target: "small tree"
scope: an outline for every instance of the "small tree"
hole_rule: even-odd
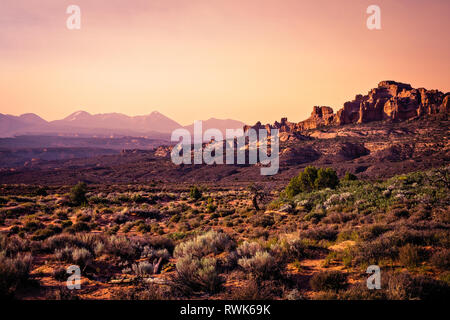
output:
[[[301,188],[303,192],[308,192],[312,191],[315,187],[315,182],[317,178],[318,174],[318,172],[317,168],[312,166],[309,166],[304,169],[304,171],[299,174],[299,181]]]
[[[322,169],[324,168],[322,168],[317,171],[317,177],[314,183],[316,189],[332,188],[333,189],[337,187],[339,183],[339,179],[335,171],[331,168]]]
[[[302,192],[302,189],[300,181],[299,176],[294,176],[290,181],[287,187],[286,188],[285,192],[288,197],[292,197]]]
[[[71,189],[70,196],[70,200],[73,205],[78,206],[88,203],[86,195],[87,191],[87,186],[84,182],[80,182]]]
[[[192,186],[194,187],[191,187],[190,192],[190,197],[196,201],[200,199],[202,197],[202,193],[200,189],[196,186]]]
[[[339,179],[336,173],[332,168],[322,169],[318,169],[312,166],[308,166],[297,176],[292,178],[285,190],[285,196],[292,197],[302,192],[310,192],[314,190],[319,190],[325,188],[335,188],[339,183]]]
[[[251,183],[248,187],[248,189],[252,196],[252,203],[256,211],[259,211],[260,209],[258,202],[258,201],[262,201],[265,197],[266,195],[262,186]]]

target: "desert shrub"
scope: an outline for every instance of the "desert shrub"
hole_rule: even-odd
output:
[[[381,261],[385,259],[394,259],[398,256],[398,251],[397,247],[393,246],[389,239],[383,238],[379,238],[374,241],[370,242],[365,242],[358,244],[352,249],[351,254],[352,258],[355,258],[355,263],[360,265],[364,265],[377,264]]]
[[[197,186],[192,186],[190,190],[190,195],[191,199],[195,200],[195,201],[199,200],[202,196],[202,192],[201,191]]]
[[[208,203],[206,207],[206,212],[211,213],[215,212],[217,208],[217,207],[213,202],[211,198],[209,198],[208,201]]]
[[[139,232],[146,233],[151,231],[152,230],[152,226],[143,222],[144,221],[140,220],[140,223],[136,223],[136,231]]]
[[[329,224],[329,223],[342,224],[348,221],[354,220],[356,217],[357,216],[353,213],[352,213],[333,212],[325,216],[322,221]]]
[[[88,214],[86,214],[81,213],[77,215],[77,222],[86,222],[86,223],[91,221],[92,220],[92,216]]]
[[[259,243],[255,242],[249,242],[245,241],[240,245],[239,245],[236,251],[239,256],[240,257],[244,257],[249,258],[254,256],[258,251],[262,251],[262,247]]]
[[[326,216],[326,210],[324,209],[319,210],[313,211],[305,215],[303,218],[306,221],[311,221],[316,223]]]
[[[387,298],[384,290],[369,290],[365,281],[359,282],[350,286],[347,290],[339,292],[337,299],[342,300],[386,300]]]
[[[90,231],[91,228],[90,227],[87,223],[83,222],[78,222],[66,228],[65,231],[70,232],[68,233],[73,233]]]
[[[227,235],[221,232],[211,231],[195,238],[179,244],[174,251],[174,256],[178,258],[176,265],[177,274],[175,281],[185,293],[190,287],[193,290],[204,290],[210,292],[215,292],[219,290],[223,282],[223,278],[219,274],[217,267],[217,262],[216,258],[204,257],[210,254],[216,254],[235,248],[234,241]]]
[[[406,267],[414,267],[418,266],[421,260],[420,253],[420,249],[416,246],[410,244],[406,244],[406,245],[400,248],[399,249],[399,260],[402,265]]]
[[[129,219],[129,218],[126,214],[122,213],[120,213],[116,215],[113,220],[115,223],[120,224],[126,223]]]
[[[7,256],[13,256],[21,252],[23,252],[31,250],[31,243],[28,239],[23,239],[17,236],[8,236],[0,234],[0,251],[5,252],[3,253]]]
[[[450,249],[441,249],[443,250],[436,251],[431,257],[430,262],[435,266],[439,268],[448,270],[450,266]]]
[[[211,293],[219,291],[224,281],[224,280],[219,274],[217,270],[217,260],[213,258],[208,258],[204,257],[200,259],[188,255],[182,257],[177,260],[176,267],[177,273],[176,282],[182,286],[184,291],[191,289],[192,290],[204,290]]]
[[[154,236],[148,239],[147,240],[147,245],[155,249],[165,249],[170,253],[172,253],[174,249],[174,245],[173,241],[169,238],[164,236]]]
[[[171,217],[169,220],[171,222],[172,222],[176,223],[180,221],[181,217],[181,215],[180,214],[176,214],[172,216]]]
[[[137,275],[142,277],[143,276],[150,275],[158,273],[162,258],[161,259],[152,263],[147,261],[142,261],[137,264],[133,264],[132,267],[133,273]]]
[[[40,221],[35,219],[31,219],[31,220],[26,221],[24,225],[23,229],[28,232],[33,232],[37,230],[42,228],[43,226],[43,225]]]
[[[191,256],[199,258],[207,255],[211,253],[215,253],[216,254],[228,250],[232,249],[235,245],[233,240],[226,234],[222,232],[210,231],[203,235],[199,236],[191,240],[181,243],[175,248],[174,253],[175,257]]]
[[[262,227],[264,228],[269,227],[275,224],[275,220],[274,220],[273,216],[266,214],[260,214],[253,216],[251,219],[252,225],[255,227]]]
[[[364,240],[372,240],[376,238],[389,230],[389,226],[381,224],[374,224],[367,227],[363,227],[359,232],[359,236]]]
[[[59,219],[63,220],[67,220],[68,218],[67,212],[66,210],[58,209],[54,211],[55,216]]]
[[[63,234],[56,235],[48,238],[43,242],[42,249],[48,252],[67,247],[67,246],[82,247],[89,248],[89,247],[93,241],[94,243],[95,235],[90,235],[91,238],[84,237],[83,234],[71,235],[73,234]]]
[[[408,209],[404,208],[397,208],[392,210],[391,214],[397,218],[405,218],[409,217],[410,213],[409,213]]]
[[[89,250],[84,248],[72,247],[67,246],[64,248],[55,250],[54,258],[60,261],[64,261],[76,264],[81,268],[85,268],[91,263],[92,259],[92,255]]]
[[[60,268],[56,268],[53,272],[52,275],[55,280],[61,281],[65,281],[68,277],[67,270],[65,268],[61,267]]]
[[[231,215],[235,213],[235,210],[233,209],[228,209],[222,208],[217,212],[220,216],[221,217],[226,217]]]
[[[263,282],[258,282],[253,279],[251,279],[244,285],[240,287],[235,289],[228,294],[227,299],[234,300],[274,300],[274,289],[271,283]]]
[[[320,228],[309,229],[302,233],[302,236],[306,238],[317,240],[328,240],[332,241],[336,240],[336,239],[338,232],[336,229],[334,229],[327,227],[318,227]]]
[[[437,230],[431,230],[430,226],[426,226],[426,230],[415,230],[402,227],[384,234],[379,238],[384,238],[388,241],[393,245],[398,246],[402,246],[408,243],[423,246],[432,245],[436,245],[440,240],[441,233]],[[449,237],[445,234],[442,234],[444,240]]]
[[[160,218],[160,212],[158,209],[154,208],[146,209],[133,208],[129,210],[129,213],[135,214],[137,216],[143,218],[156,219]]]
[[[61,228],[55,225],[50,225],[46,227],[47,228],[37,230],[33,235],[31,238],[31,239],[36,241],[43,240],[44,240],[53,235],[61,233]]]
[[[131,222],[124,223],[126,224],[122,227],[121,231],[124,233],[126,233],[130,232],[130,231],[135,225],[135,223],[130,221]]]
[[[314,254],[314,248],[309,242],[302,239],[295,239],[289,243],[289,249],[288,247],[289,255],[292,259],[302,259],[310,257]]]
[[[32,257],[28,254],[24,255],[20,254],[12,258],[8,258],[5,254],[5,252],[0,252],[0,299],[9,298],[13,297],[14,293],[17,288],[25,285],[28,280],[32,262]]]
[[[72,262],[81,267],[79,268],[84,268],[88,266],[92,261],[92,255],[87,249],[83,248],[77,248],[73,250],[72,255]]]
[[[103,197],[97,196],[93,196],[88,199],[89,204],[90,203],[95,204],[100,204],[107,205],[112,204],[115,202],[111,200]]]
[[[264,280],[274,278],[277,274],[278,268],[276,264],[275,259],[271,254],[265,251],[258,251],[254,256],[247,258],[245,257],[238,260],[238,264],[245,270],[251,274],[251,276],[258,280]]]
[[[117,256],[124,259],[131,259],[137,256],[137,248],[125,237],[121,237],[112,235],[106,240],[104,252],[109,254]]]
[[[72,205],[77,206],[83,205],[87,203],[88,201],[86,196],[87,190],[87,186],[84,182],[80,182],[71,189],[70,193],[69,198],[72,204]]]
[[[164,248],[165,249],[159,249],[157,250],[151,247],[147,246],[145,246],[142,251],[141,256],[141,258],[146,258],[150,260],[158,259],[161,258],[164,262],[169,260],[170,258],[170,254],[168,250]]]
[[[72,257],[72,253],[75,248],[76,247],[71,247],[67,246],[63,248],[55,250],[54,257],[56,260],[63,261],[71,261]]]
[[[338,271],[326,271],[324,272],[320,272],[313,275],[310,281],[311,288],[315,291],[325,291],[330,290],[335,292],[346,287],[347,278],[345,274]]]
[[[450,288],[448,284],[442,281],[436,280],[422,276],[416,277],[411,276],[409,273],[400,273],[396,274],[386,274],[382,279],[382,289],[386,289],[387,298],[393,300],[409,300],[413,299],[432,300],[448,299],[450,292]]]
[[[119,225],[115,225],[111,227],[107,232],[107,234],[111,235],[115,235],[120,229],[120,226]]]
[[[342,230],[344,231],[340,231],[337,237],[337,242],[348,241],[346,240],[357,241],[360,237],[360,236],[356,230]]]

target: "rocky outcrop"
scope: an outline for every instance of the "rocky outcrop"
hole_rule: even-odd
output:
[[[254,129],[258,132],[259,129],[266,129],[269,133],[271,129],[278,129],[280,133],[288,133],[298,131],[297,128],[297,124],[290,122],[287,121],[287,118],[282,118],[280,123],[276,120],[274,124],[269,124],[263,125],[258,121],[255,125],[251,126],[248,125],[244,126],[244,132],[246,132],[250,129]]]
[[[297,124],[297,128],[300,130],[314,129],[321,126],[326,126],[332,124],[335,116],[332,108],[327,106],[314,106],[313,111],[310,118]]]
[[[337,112],[334,124],[341,125],[351,123],[363,123],[383,120],[402,121],[428,115],[437,114],[441,112],[446,112],[448,101],[444,102],[445,95],[441,92],[437,90],[428,90],[423,88],[415,89],[410,85],[393,81],[383,81],[378,84],[378,87],[373,89],[365,96],[360,95],[356,96],[354,100],[345,103],[343,108]]]
[[[334,113],[332,108],[325,106],[314,106],[311,116],[307,119],[298,123],[287,122],[287,118],[283,118],[280,123],[276,122],[272,125],[263,125],[259,122],[254,126],[244,126],[244,132],[250,128],[259,129],[264,128],[268,130],[272,128],[277,128],[282,132],[295,132],[335,125],[336,126],[355,123],[365,123],[384,120],[393,121],[403,121],[422,117],[428,115],[434,115],[441,114],[446,117],[450,111],[450,93],[445,94],[437,90],[428,90],[424,88],[413,89],[410,84],[402,83],[388,80],[380,82],[377,87],[370,90],[367,95],[356,95],[354,100],[346,102],[341,109]]]

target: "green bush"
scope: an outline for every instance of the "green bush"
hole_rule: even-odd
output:
[[[345,274],[338,271],[326,271],[324,272],[316,273],[310,280],[311,288],[315,291],[325,291],[329,290],[337,292],[339,290],[345,288],[346,284],[346,278],[347,278]]]
[[[196,186],[192,186],[190,190],[190,196],[193,200],[197,201],[197,200],[201,199],[202,195],[202,193],[200,189]]]
[[[332,188],[333,189],[337,187],[339,183],[339,179],[336,173],[333,169],[329,168],[324,169],[322,168],[317,171],[317,177],[315,181],[314,180],[314,185],[316,189]]]
[[[87,204],[88,201],[86,196],[87,190],[87,186],[84,182],[80,182],[71,189],[69,198],[73,206],[80,206],[86,204]]]
[[[310,192],[314,190],[318,190],[326,188],[336,188],[339,183],[339,179],[335,171],[331,168],[321,169],[323,168],[318,169],[312,166],[308,166],[297,176],[292,178],[289,183],[285,190],[286,196],[291,197],[303,192]]]
[[[86,231],[90,231],[90,228],[88,224],[84,222],[80,222],[73,224],[73,225],[66,228],[65,231],[69,232],[70,233],[82,232]]]

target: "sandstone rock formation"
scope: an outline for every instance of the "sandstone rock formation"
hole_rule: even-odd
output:
[[[422,117],[426,115],[434,115],[441,114],[446,117],[450,112],[450,93],[446,93],[436,90],[428,90],[424,88],[413,89],[410,84],[407,84],[389,80],[380,82],[377,87],[370,90],[367,95],[357,94],[354,100],[346,102],[343,107],[334,114],[332,107],[324,106],[315,106],[310,118],[298,123],[287,122],[287,118],[282,118],[280,123],[276,122],[272,125],[269,124],[263,125],[259,122],[253,126],[245,126],[243,131],[247,131],[249,128],[260,129],[264,128],[268,130],[276,128],[283,132],[296,132],[328,126],[338,126],[355,123],[366,123],[374,121],[403,121]]]

